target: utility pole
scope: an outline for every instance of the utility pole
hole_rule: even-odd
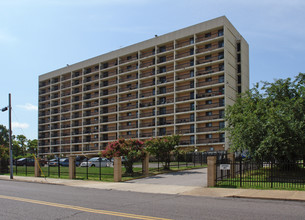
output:
[[[9,92],[9,144],[10,160],[10,179],[13,179],[13,162],[12,145],[12,134],[11,117],[11,108],[12,110],[11,103],[11,95]]]

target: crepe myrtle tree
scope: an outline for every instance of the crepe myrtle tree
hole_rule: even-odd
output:
[[[179,135],[171,135],[173,136],[168,136],[160,138],[151,138],[145,142],[145,145],[147,150],[150,154],[155,155],[158,160],[164,163],[163,167],[166,171],[170,169],[170,165],[171,159],[170,161],[171,156],[174,152],[178,150],[177,147],[179,145],[180,137]]]
[[[124,159],[123,165],[124,165],[126,169],[126,173],[132,174],[133,172],[133,166],[134,162],[144,159],[146,155],[146,153],[143,142],[136,139],[127,139],[121,138],[117,140],[112,142],[111,142],[107,145],[106,149],[101,152],[101,155],[106,158],[111,159],[115,157],[124,157],[125,161]]]

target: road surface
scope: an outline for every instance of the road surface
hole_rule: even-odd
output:
[[[0,180],[0,220],[16,220],[14,219],[30,220],[36,219],[43,220],[61,220],[108,219],[180,219],[241,219],[245,220],[250,219],[274,219],[278,220],[285,219],[304,219],[305,213],[305,204],[302,202],[296,202],[265,200],[258,200],[226,198],[215,198],[184,196],[178,195],[153,194],[84,188],[45,184],[8,181]]]

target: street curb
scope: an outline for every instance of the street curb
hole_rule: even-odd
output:
[[[296,199],[282,198],[266,197],[255,197],[243,196],[233,195],[231,196],[225,196],[225,198],[235,198],[250,199],[266,200],[284,201],[288,201],[301,202],[305,202],[305,200],[300,199]]]

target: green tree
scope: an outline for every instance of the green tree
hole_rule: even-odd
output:
[[[146,153],[143,142],[138,140],[130,139],[127,140],[123,138],[119,138],[121,139],[112,142],[107,145],[106,149],[101,152],[102,156],[110,159],[114,157],[124,157],[124,159],[123,163],[126,169],[126,173],[133,173],[133,166],[134,162],[141,160],[145,157]]]
[[[25,156],[27,152],[27,142],[28,142],[27,138],[23,135],[17,135],[16,139],[19,146],[20,146],[22,154],[22,156]]]
[[[293,81],[290,78],[277,80],[273,83],[263,82],[262,86],[257,85],[237,99],[236,103],[228,108],[226,112],[226,119],[228,123],[227,129],[229,132],[229,137],[232,150],[241,152],[247,150],[250,156],[257,160],[264,160],[289,161],[293,162],[305,154],[305,86],[305,74],[300,73]]]
[[[0,145],[0,173],[7,173],[8,171],[8,165],[9,153],[9,149],[3,145]]]
[[[27,151],[29,154],[33,154],[37,155],[38,151],[37,153],[38,149],[38,143],[37,139],[33,139],[33,140],[28,139],[27,144]]]
[[[4,145],[5,147],[9,147],[9,132],[7,128],[3,125],[0,125],[0,145]]]
[[[179,144],[180,136],[178,135],[171,135],[173,136],[169,136],[161,138],[152,138],[146,141],[145,144],[147,150],[150,154],[155,155],[158,160],[164,162],[164,169],[169,170],[171,159],[170,161],[171,156],[176,149],[176,146],[180,145]]]

